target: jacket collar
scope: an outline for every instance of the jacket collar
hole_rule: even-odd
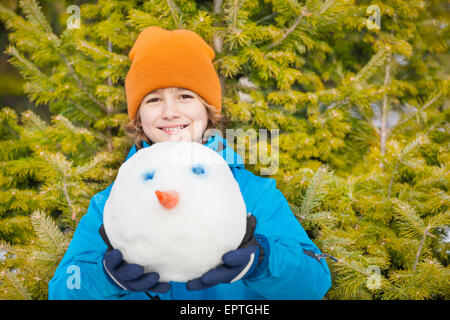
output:
[[[215,133],[215,134],[210,136],[204,146],[208,147],[221,155],[230,167],[245,168],[241,157],[239,154],[235,153],[233,149],[227,145],[227,141],[220,134]],[[126,161],[137,152],[136,145],[133,145],[128,154],[125,161]],[[143,148],[150,147],[153,144],[149,144],[143,141]]]

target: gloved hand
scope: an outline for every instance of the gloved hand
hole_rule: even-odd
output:
[[[262,261],[266,252],[265,253],[261,243],[266,241],[264,236],[260,235],[255,236],[254,231],[256,227],[256,218],[249,213],[247,217],[247,229],[244,238],[238,248],[238,249],[227,252],[222,257],[223,264],[207,272],[199,278],[191,280],[186,283],[186,288],[189,290],[200,290],[208,288],[221,283],[231,283],[247,277],[251,274]]]
[[[165,293],[170,289],[170,284],[165,282],[159,282],[159,274],[155,272],[144,273],[144,267],[137,264],[129,264],[123,260],[121,252],[117,249],[113,249],[105,233],[103,225],[99,228],[99,232],[105,242],[109,246],[104,256],[103,263],[106,272],[113,281],[120,287],[125,290],[137,292],[152,291],[150,292]]]

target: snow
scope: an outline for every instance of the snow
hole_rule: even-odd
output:
[[[155,271],[160,274],[160,281],[177,281],[182,282],[196,278],[220,264],[223,254],[238,247],[244,236],[246,228],[246,208],[239,186],[225,160],[215,151],[198,143],[183,141],[178,142],[168,141],[154,144],[150,147],[141,149],[121,166],[104,209],[104,223],[105,231],[113,247],[121,251],[125,261],[143,265],[146,272]],[[155,191],[161,191],[169,200],[159,200]],[[178,198],[171,197],[177,193]]]

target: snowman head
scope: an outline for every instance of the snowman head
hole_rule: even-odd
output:
[[[198,143],[192,142],[176,142],[168,141],[154,144],[148,148],[141,149],[126,162],[121,167],[115,183],[119,193],[123,193],[123,201],[136,203],[147,208],[152,207],[155,211],[166,212],[186,212],[192,203],[196,205],[200,202],[209,207],[220,204],[227,195],[227,188],[224,184],[224,180],[235,187],[236,183],[226,161],[216,152]]]
[[[229,250],[236,249],[245,234],[246,210],[244,201],[238,185],[226,161],[215,151],[196,142],[175,142],[169,141],[154,144],[150,147],[140,150],[123,164],[120,169],[104,209],[104,222],[105,230],[113,247],[121,250],[126,261],[143,265],[149,269],[165,273],[167,279],[181,281],[188,280],[190,276],[197,275],[196,271],[210,268],[219,263],[222,255]],[[180,271],[180,261],[183,261],[185,272]],[[200,261],[208,261],[203,267],[198,265]]]

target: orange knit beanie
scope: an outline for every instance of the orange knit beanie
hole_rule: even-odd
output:
[[[170,87],[179,87],[191,90],[203,98],[206,102],[215,107],[220,114],[221,110],[221,88],[219,79],[212,62],[215,56],[214,50],[195,32],[181,29],[170,31],[154,26],[146,28],[140,33],[128,55],[132,62],[125,80],[125,87],[129,117],[133,120],[143,98],[153,90]]]

